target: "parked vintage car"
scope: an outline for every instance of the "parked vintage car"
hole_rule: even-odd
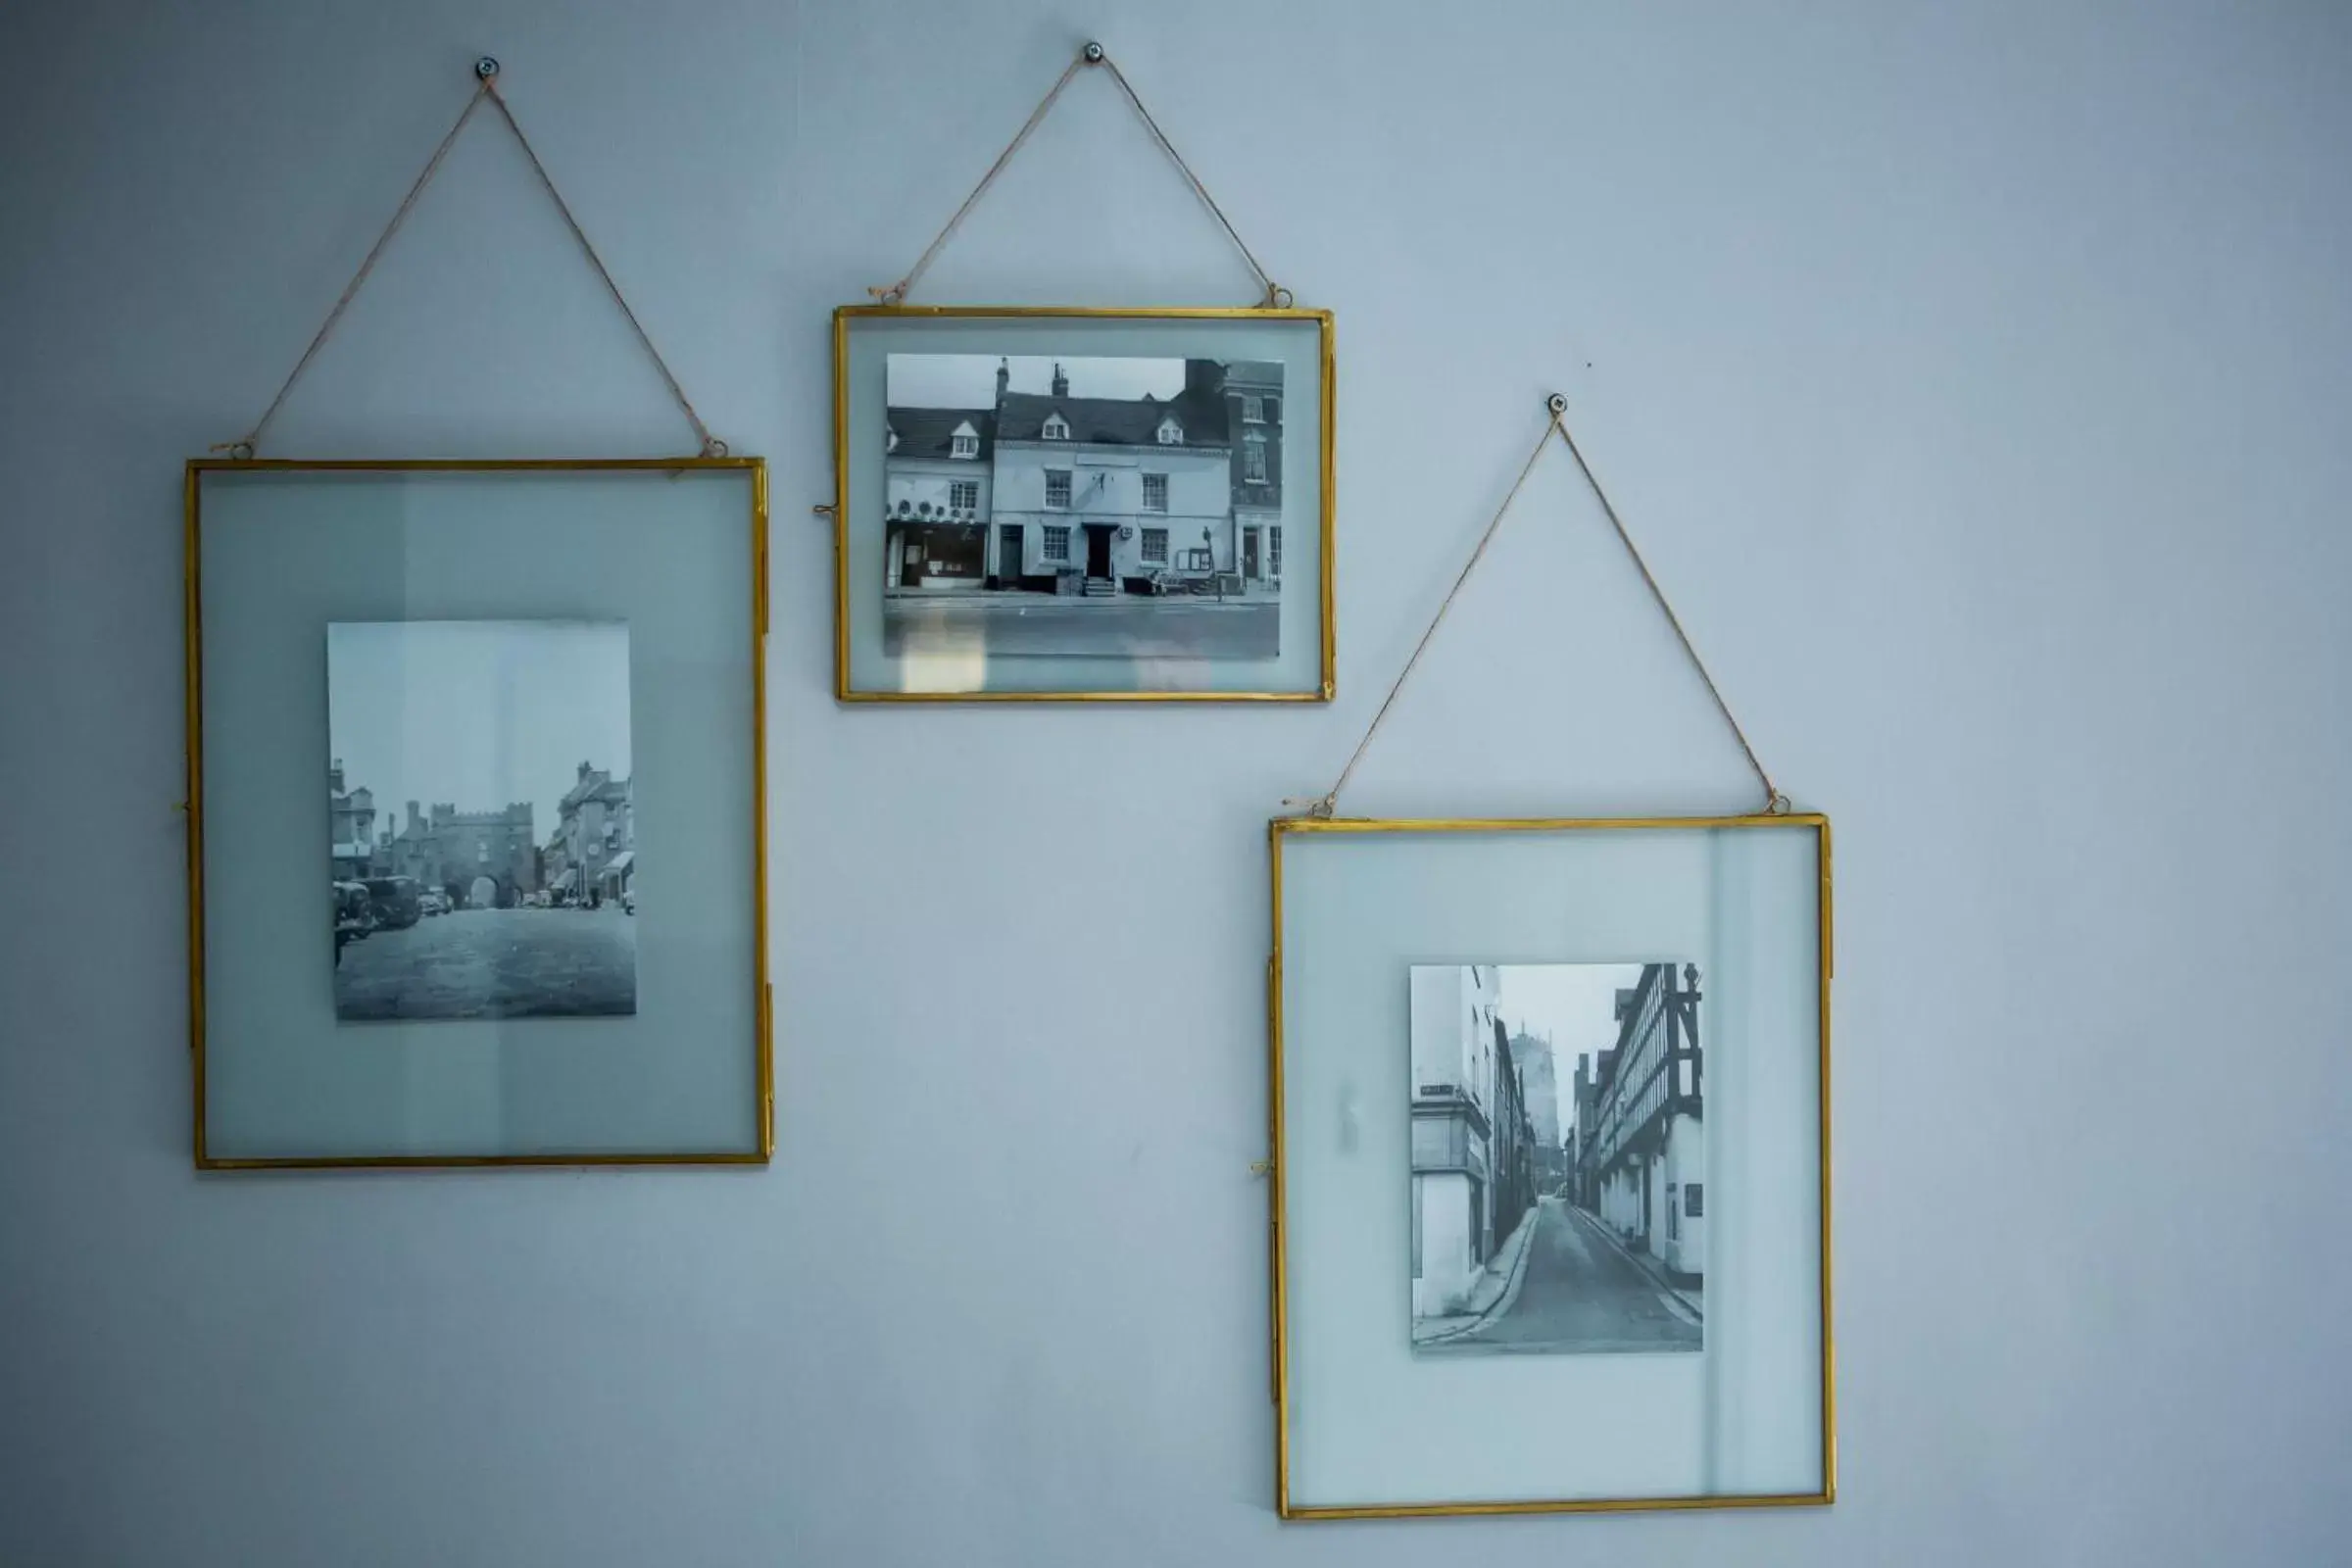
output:
[[[370,894],[363,883],[351,881],[337,881],[332,884],[332,917],[335,942],[335,958],[338,965],[344,948],[351,942],[363,939],[376,926]]]
[[[368,878],[364,886],[375,910],[377,926],[386,929],[402,929],[416,925],[422,918],[421,888],[416,879],[405,876]]]
[[[635,890],[633,885],[622,893],[621,900],[625,913],[631,915],[635,914]]]
[[[420,913],[425,916],[441,915],[451,911],[452,905],[447,895],[438,889],[427,889],[418,896]]]

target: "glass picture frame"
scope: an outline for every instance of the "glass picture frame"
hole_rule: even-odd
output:
[[[1294,308],[1139,308],[845,306],[835,312],[835,694],[841,702],[1330,702],[1336,688],[1333,576],[1333,321],[1330,312]]]
[[[1829,1024],[1833,936],[1830,822],[1816,814],[1699,818],[1419,819],[1278,818],[1269,825],[1273,941],[1269,984],[1271,1362],[1278,1513],[1297,1520],[1831,1504],[1835,1497],[1836,1423],[1831,1294]]]
[[[767,974],[764,791],[767,502],[764,460],[720,456],[673,459],[331,461],[194,460],[186,467],[184,516],[190,1039],[195,1164],[201,1169],[766,1163],[773,1152],[772,996]]]

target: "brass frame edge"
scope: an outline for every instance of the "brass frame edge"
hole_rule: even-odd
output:
[[[1270,1283],[1275,1408],[1275,1511],[1282,1520],[1307,1522],[1377,1519],[1830,1506],[1836,1501],[1836,1400],[1832,1234],[1831,985],[1833,976],[1832,850],[1830,819],[1817,811],[1698,816],[1487,818],[1381,818],[1276,816],[1268,824],[1272,930],[1269,962],[1269,1103],[1273,1271]],[[1649,1497],[1321,1505],[1294,1505],[1289,1487],[1290,1439],[1287,1377],[1286,1208],[1283,1093],[1282,850],[1286,836],[1322,834],[1554,832],[1778,827],[1814,830],[1819,882],[1817,918],[1820,1301],[1822,1484],[1818,1493],[1684,1494]]]
[[[767,948],[767,837],[765,786],[765,645],[768,626],[766,462],[761,456],[546,459],[188,459],[183,473],[183,604],[190,1039],[193,1073],[192,1156],[197,1171],[457,1169],[614,1166],[766,1166],[774,1151],[772,996]],[[215,1157],[207,1150],[203,881],[201,475],[208,472],[671,471],[684,469],[742,469],[751,479],[753,747],[755,1004],[755,1150],[733,1151],[511,1154]]]
[[[202,682],[200,508],[199,462],[190,462],[183,475],[183,640],[184,758],[183,775],[188,902],[188,970],[189,1045],[192,1066],[192,1156],[198,1168],[207,1168],[206,1135],[205,973],[202,799]]]
[[[1336,699],[1336,395],[1335,318],[1328,309],[1298,307],[1079,307],[846,304],[833,313],[833,521],[835,581],[834,697],[844,705],[1038,703],[1328,704]],[[850,672],[848,375],[849,323],[854,319],[909,318],[962,319],[1054,318],[1202,320],[1237,319],[1312,321],[1317,324],[1321,387],[1320,514],[1319,675],[1316,687],[1293,692],[1187,691],[1039,691],[920,692],[855,689]]]

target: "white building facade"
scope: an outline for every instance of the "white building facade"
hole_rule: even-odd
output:
[[[1415,967],[1411,974],[1411,1246],[1414,1316],[1440,1316],[1459,1307],[1493,1250],[1493,1119],[1494,1110],[1499,975],[1494,966]]]
[[[993,568],[1000,581],[1095,594],[1150,593],[1181,575],[1206,575],[1233,558],[1231,456],[1214,410],[1190,407],[1185,401],[1073,399],[1058,372],[1052,393],[1001,396],[995,446]]]
[[[886,594],[919,593],[928,590],[982,587],[990,574],[989,522],[994,478],[992,447],[995,414],[988,410],[891,409],[886,427],[885,498]]]
[[[1046,393],[1010,392],[1008,368],[1000,364],[993,408],[889,407],[884,497],[885,595],[900,597],[946,590],[993,590],[1104,596],[1216,592],[1220,597],[1278,594],[1281,572],[1281,366],[1186,361],[1183,390],[1165,398],[1074,398],[1059,364]]]

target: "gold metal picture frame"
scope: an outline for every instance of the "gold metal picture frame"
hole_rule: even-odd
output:
[[[1334,324],[1332,312],[1292,306],[1111,308],[1101,307],[928,306],[896,303],[841,306],[834,313],[834,494],[831,508],[835,561],[835,697],[843,703],[1329,703],[1336,694],[1334,471]],[[852,512],[849,371],[852,323],[871,319],[1035,320],[1043,318],[1076,320],[1310,322],[1317,327],[1320,431],[1317,470],[1319,477],[1318,609],[1319,678],[1312,688],[1286,691],[1188,690],[886,690],[855,687],[852,673],[851,527]]]
[[[193,1071],[193,1161],[202,1171],[592,1166],[763,1166],[771,1161],[775,1144],[772,985],[768,977],[765,789],[765,646],[769,620],[767,474],[764,459],[722,455],[678,458],[464,460],[289,460],[241,457],[188,460],[183,480],[183,584],[185,678],[189,1046]],[[750,551],[746,565],[751,601],[752,797],[755,1083],[757,1148],[743,1151],[592,1153],[566,1152],[222,1157],[207,1150],[202,582],[200,577],[203,478],[210,473],[323,472],[675,472],[735,469],[749,476],[751,497]]]
[[[1704,817],[1392,819],[1298,816],[1273,818],[1268,827],[1272,950],[1268,960],[1269,1182],[1270,1392],[1276,1414],[1275,1468],[1276,1511],[1285,1520],[1313,1521],[1383,1518],[1824,1506],[1836,1501],[1835,1348],[1832,1307],[1830,1008],[1834,959],[1831,826],[1826,814],[1775,811],[1766,813]],[[1298,1505],[1291,1498],[1291,1414],[1286,1244],[1283,903],[1283,852],[1287,839],[1309,836],[1405,834],[1485,834],[1808,828],[1816,833],[1818,876],[1819,1324],[1821,1443],[1818,1492],[1448,1502],[1435,1500],[1338,1505]]]

